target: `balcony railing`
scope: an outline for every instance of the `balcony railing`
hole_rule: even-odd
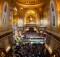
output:
[[[60,42],[60,34],[57,33],[49,30],[46,30],[48,35],[50,35],[50,37],[52,37],[58,41]]]

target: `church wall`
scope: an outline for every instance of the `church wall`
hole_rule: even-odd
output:
[[[57,13],[58,23],[58,31],[60,34],[60,1],[58,0],[56,0],[56,9],[57,7],[56,11],[57,9]]]
[[[58,0],[53,1],[55,0],[51,0],[50,3],[48,13],[48,24],[47,28],[52,31],[59,33],[60,33],[60,13],[59,6],[60,2],[58,2]]]
[[[12,24],[13,14],[10,6],[8,2],[7,1],[3,1],[2,3],[1,1],[0,8],[0,32],[12,29]]]

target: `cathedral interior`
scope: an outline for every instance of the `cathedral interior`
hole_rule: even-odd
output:
[[[60,57],[60,0],[0,0],[0,57]]]

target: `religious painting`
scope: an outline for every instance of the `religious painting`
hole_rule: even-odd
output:
[[[4,8],[3,9],[6,14],[8,6],[8,5],[5,1]]]
[[[55,16],[53,14],[53,26],[55,26]]]
[[[18,21],[18,27],[23,27],[23,19],[19,18]]]
[[[6,25],[6,18],[4,14],[3,20],[3,24]]]
[[[30,15],[29,17],[28,15],[28,21],[27,19],[28,23],[29,24],[34,24],[34,16]]]
[[[54,12],[54,6],[52,2],[51,7],[52,12]]]
[[[51,9],[50,7],[51,11],[51,15],[52,19],[51,17],[52,22],[52,26],[55,27],[56,25],[56,13],[55,8],[56,10],[54,0],[52,0],[51,3]]]
[[[2,26],[3,28],[8,26],[8,23],[7,25],[8,21],[8,3],[6,2],[4,2],[2,6]]]
[[[52,0],[50,5],[51,7],[51,12],[53,12],[54,14],[55,10],[55,5],[54,0]]]

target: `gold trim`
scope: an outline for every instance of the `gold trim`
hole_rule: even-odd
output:
[[[45,3],[43,3],[32,5],[21,4],[17,2],[15,3],[19,5],[19,6],[26,7],[36,7],[41,6]]]

